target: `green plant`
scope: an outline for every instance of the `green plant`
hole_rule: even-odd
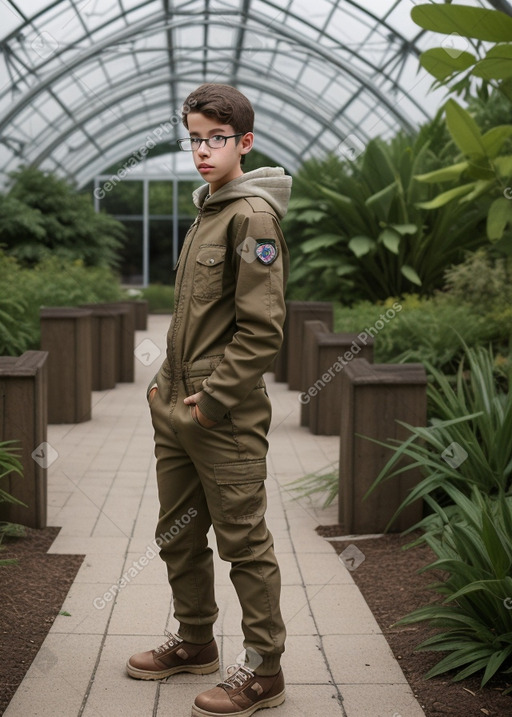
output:
[[[512,135],[512,125],[505,125],[493,128],[482,134],[470,114],[450,98],[445,106],[447,124],[454,141],[462,152],[462,160],[450,166],[423,174],[415,175],[417,180],[427,183],[456,183],[454,187],[444,191],[432,199],[417,203],[420,208],[437,210],[450,204],[476,206],[485,205],[487,219],[486,230],[488,239],[494,243],[500,240],[499,248],[508,253],[512,252],[512,204],[510,200],[512,193],[512,155],[499,155]]]
[[[33,344],[36,339],[36,329],[26,320],[27,306],[27,302],[21,298],[13,299],[6,296],[0,296],[0,356],[13,355],[19,355],[23,353],[27,347]]]
[[[477,251],[469,254],[463,262],[446,270],[445,275],[445,288],[457,302],[463,302],[469,305],[480,314],[488,314],[491,308],[498,309],[504,309],[512,305],[512,278],[507,260],[503,257],[493,257],[488,250],[482,248]]]
[[[4,441],[0,443],[0,482],[8,475],[13,473],[23,477],[23,470],[22,465],[16,454],[16,449],[13,447],[14,441]],[[26,534],[23,526],[11,522],[3,521],[0,524],[0,551],[5,548],[1,544],[5,536],[15,537],[21,537]],[[22,505],[26,505],[10,493],[0,486],[0,503],[8,503]],[[16,559],[0,559],[0,567],[16,564]]]
[[[295,298],[320,298],[349,302],[363,298],[375,301],[417,290],[425,295],[442,286],[443,274],[446,267],[463,259],[463,251],[480,246],[483,240],[485,212],[478,206],[445,205],[434,211],[423,208],[423,204],[435,196],[436,188],[415,180],[416,175],[439,166],[439,158],[433,156],[429,142],[439,129],[435,121],[428,132],[425,128],[414,138],[398,135],[389,143],[376,139],[369,142],[364,153],[353,162],[342,161],[334,156],[321,160],[312,159],[306,162],[294,179],[294,197],[284,224],[284,231],[291,248],[290,294]]]
[[[326,508],[331,504],[338,494],[339,482],[339,475],[337,471],[333,471],[330,465],[328,469],[324,469],[302,476],[286,485],[291,491],[297,493],[297,500],[303,498],[319,493],[327,493],[321,508]]]
[[[451,98],[445,108],[447,125],[454,142],[463,156],[454,164],[416,177],[425,182],[456,182],[454,186],[429,201],[419,204],[424,208],[438,209],[449,203],[479,203],[485,205],[487,218],[487,236],[490,241],[499,242],[498,247],[508,253],[512,252],[512,154],[505,154],[509,147],[512,134],[512,124],[493,126],[482,134],[472,115]],[[456,92],[470,96],[472,84],[476,78],[480,82],[479,97],[485,98],[489,96],[488,85],[512,102],[512,18],[500,11],[452,4],[427,4],[413,7],[411,18],[424,29],[449,35],[457,35],[469,40],[475,52],[463,51],[449,52],[446,47],[432,48],[421,54],[420,63],[437,79],[437,85],[446,85]],[[495,43],[491,48],[482,43]]]
[[[371,334],[371,329],[387,309],[398,303],[401,308],[374,338],[374,360],[378,363],[426,362],[438,369],[450,373],[455,372],[464,350],[464,344],[474,347],[492,342],[498,350],[505,350],[510,334],[510,316],[507,321],[506,308],[500,309],[500,313],[486,313],[476,312],[473,306],[461,301],[459,297],[444,293],[437,293],[430,297],[422,297],[414,294],[406,295],[397,303],[393,298],[378,304],[359,302],[350,307],[335,305],[334,328],[335,332],[350,332]]]
[[[454,485],[447,485],[446,490],[453,504],[450,510],[442,508],[435,500],[429,500],[437,521],[436,530],[425,534],[423,539],[437,555],[437,560],[425,567],[425,571],[442,570],[445,578],[431,585],[432,589],[444,597],[443,601],[421,607],[398,622],[403,625],[425,621],[441,630],[419,645],[418,650],[442,651],[448,653],[426,675],[426,679],[450,671],[456,671],[453,680],[461,680],[483,670],[481,685],[485,685],[498,671],[512,672],[512,497],[506,497],[501,490],[493,499],[473,485],[468,496]]]
[[[118,251],[125,237],[125,231],[122,224],[107,214],[95,212],[90,195],[80,194],[64,180],[34,168],[25,168],[11,174],[11,186],[8,194],[0,197],[0,241],[7,246],[8,252],[27,265],[33,265],[48,257],[57,257],[67,261],[81,260],[85,265],[115,267],[118,261]]]
[[[28,349],[37,349],[39,344],[40,321],[39,314],[41,306],[73,306],[81,304],[122,299],[124,295],[117,277],[108,267],[86,267],[81,260],[68,261],[58,257],[47,257],[32,268],[23,267],[14,257],[8,256],[0,250],[0,355],[17,355]]]
[[[512,495],[512,402],[508,393],[511,374],[505,384],[496,378],[493,355],[481,347],[477,349],[466,348],[465,361],[461,361],[455,386],[441,372],[429,366],[434,381],[427,389],[431,418],[429,427],[420,427],[403,424],[411,434],[404,442],[394,441],[380,444],[391,449],[392,455],[380,472],[368,493],[376,489],[379,485],[413,467],[420,468],[425,476],[411,491],[398,508],[390,523],[403,508],[416,500],[434,498],[438,502],[448,502],[451,486],[468,494],[473,487],[490,496]]]
[[[466,49],[451,51],[451,44],[436,48],[432,48],[422,53],[419,61],[425,69],[435,77],[438,85],[448,85],[456,94],[465,93],[466,98],[472,94],[472,81],[476,78],[481,81],[481,86],[486,88],[488,84],[504,95],[508,100],[512,101],[512,20],[510,16],[498,10],[451,4],[430,3],[412,7],[411,17],[422,29],[467,39],[466,47],[470,47],[475,52],[470,52]],[[488,43],[495,43],[490,49]]]
[[[141,298],[148,300],[149,304],[149,311],[153,313],[171,313],[173,308],[174,300],[174,286],[170,285],[153,284],[141,290]]]

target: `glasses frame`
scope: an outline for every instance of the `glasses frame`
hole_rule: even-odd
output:
[[[209,138],[189,137],[176,140],[180,150],[185,151],[198,151],[202,143],[205,142],[207,146],[211,149],[220,149],[225,147],[228,139],[236,137],[241,137],[245,133],[236,133],[228,136],[222,135],[215,135]],[[209,142],[216,137],[222,137],[224,141],[223,145],[216,147],[212,147]],[[183,143],[190,142],[191,144],[190,150],[183,147]],[[192,143],[198,143],[196,148],[192,147]]]

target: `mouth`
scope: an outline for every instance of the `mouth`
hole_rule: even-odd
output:
[[[198,170],[201,171],[206,171],[214,168],[210,165],[206,163],[200,163],[198,166]]]

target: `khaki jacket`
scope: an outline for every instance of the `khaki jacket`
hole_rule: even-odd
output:
[[[198,216],[188,232],[177,264],[174,311],[167,338],[167,355],[159,373],[159,380],[169,382],[171,397],[177,393],[172,388],[192,376],[203,376],[197,390],[204,390],[198,404],[203,415],[217,422],[232,408],[241,403],[258,384],[281,346],[285,311],[284,291],[288,274],[288,252],[279,224],[287,209],[291,187],[291,178],[280,168],[262,168],[245,174],[223,186],[209,197],[207,184],[194,192],[194,201],[199,210]]]

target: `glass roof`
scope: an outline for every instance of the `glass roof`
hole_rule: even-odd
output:
[[[175,140],[186,132],[180,122],[180,107],[190,91],[203,82],[221,82],[235,85],[250,98],[256,110],[255,147],[293,172],[304,159],[334,150],[342,153],[360,151],[371,136],[392,136],[399,127],[415,127],[433,114],[446,95],[428,92],[433,78],[418,69],[418,53],[440,43],[440,37],[420,30],[410,19],[412,0],[162,0],[0,0],[0,181],[21,164],[30,164],[68,176],[81,186],[111,165],[136,155],[141,148],[164,144],[171,152],[176,150]],[[466,0],[465,4],[489,6],[484,0]]]

